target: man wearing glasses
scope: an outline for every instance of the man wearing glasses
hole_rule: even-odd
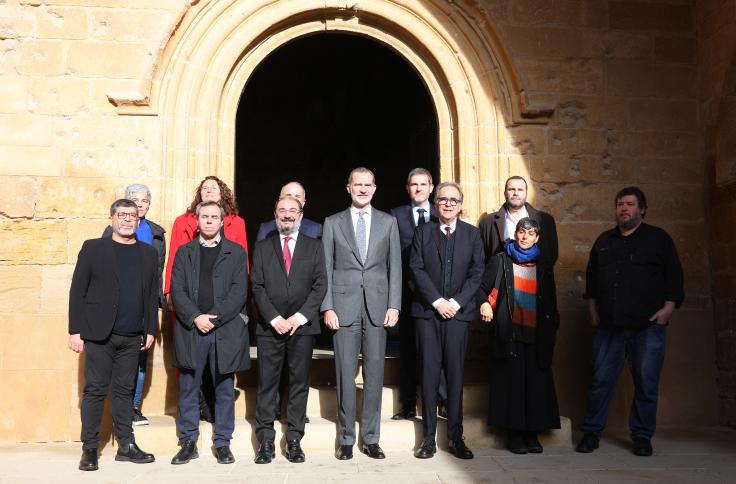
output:
[[[445,370],[447,389],[447,430],[450,452],[460,459],[473,459],[473,452],[464,444],[462,418],[462,398],[464,365],[469,325],[477,312],[476,293],[479,289],[484,268],[483,246],[479,230],[458,218],[462,208],[463,194],[459,184],[445,181],[436,188],[435,203],[439,220],[417,227],[412,244],[409,266],[415,286],[414,298],[411,311],[415,321],[422,373],[422,418],[424,439],[415,456],[421,459],[432,458],[436,451],[437,401],[441,370]]]
[[[125,198],[134,202],[137,207],[139,222],[135,234],[136,240],[153,246],[158,256],[158,307],[162,309],[166,307],[166,300],[163,293],[162,279],[163,269],[165,263],[166,249],[165,231],[162,227],[146,218],[151,202],[151,193],[149,188],[142,184],[131,184],[125,188]],[[148,421],[141,411],[142,397],[148,361],[148,352],[141,352],[139,357],[137,374],[135,380],[135,387],[133,397],[133,406],[134,410],[133,425],[148,425]],[[113,229],[109,226],[103,231],[103,237],[111,237]]]
[[[111,236],[85,241],[79,253],[72,280],[69,297],[69,348],[76,353],[85,352],[85,382],[81,406],[83,452],[79,466],[80,470],[93,471],[98,469],[99,426],[108,389],[112,385],[112,414],[118,449],[114,460],[141,463],[154,462],[154,456],[139,449],[135,442],[132,428],[133,410],[130,399],[132,394],[139,353],[151,347],[157,328],[157,310],[160,285],[156,251],[150,245],[137,242],[135,235],[138,224],[138,208],[132,200],[120,199],[113,203],[110,209]]]

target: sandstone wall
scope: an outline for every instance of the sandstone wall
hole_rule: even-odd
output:
[[[676,241],[686,272],[687,301],[670,326],[669,347],[662,385],[660,415],[661,424],[711,424],[717,421],[715,349],[705,207],[706,181],[698,78],[703,70],[696,27],[701,18],[693,1],[549,0],[478,0],[497,27],[518,71],[524,91],[531,102],[556,108],[549,125],[511,127],[508,131],[512,170],[532,177],[532,202],[558,219],[561,255],[557,273],[563,321],[556,359],[558,389],[563,413],[579,420],[583,413],[589,373],[590,331],[581,297],[588,251],[598,233],[612,225],[613,194],[623,185],[640,184],[650,197],[649,222],[665,227]],[[81,360],[66,349],[66,307],[69,282],[81,241],[99,234],[106,223],[105,211],[128,183],[144,180],[155,192],[150,218],[168,224],[184,207],[162,207],[163,175],[161,143],[164,121],[155,116],[119,116],[106,97],[113,92],[136,92],[184,5],[184,0],[9,0],[0,4],[0,180],[4,188],[0,196],[0,315],[7,331],[0,341],[0,379],[5,411],[0,423],[0,440],[31,441],[78,439]],[[154,372],[145,396],[146,408],[154,414],[174,407],[175,384],[160,340],[153,352]],[[626,378],[617,393],[611,423],[623,425],[633,389]],[[186,200],[192,187],[175,187]],[[721,352],[733,339],[722,338]]]

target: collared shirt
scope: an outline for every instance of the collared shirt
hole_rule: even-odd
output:
[[[370,205],[366,206],[363,210],[360,210],[355,207],[351,205],[350,210],[354,233],[357,234],[357,224],[359,217],[358,212],[362,211],[366,214],[363,217],[365,223],[366,233],[366,250],[365,254],[369,253],[368,252],[370,237],[370,232],[372,213],[372,206]]]
[[[505,214],[505,228],[504,241],[510,239],[514,240],[517,222],[523,218],[529,217],[529,215],[525,205],[522,207],[517,220],[512,220],[510,213],[506,207]]]
[[[426,211],[422,214],[427,224],[430,220],[430,205],[427,200],[423,205],[412,205],[412,213],[415,227],[419,225],[419,209],[423,209]]]
[[[446,227],[450,227],[450,235],[454,234],[457,226],[457,218],[449,224],[440,223],[439,228],[441,232],[442,236],[447,236]],[[454,298],[450,298],[449,301],[452,305],[455,310],[460,310],[461,306]],[[432,305],[437,310],[438,305],[445,299],[439,298],[433,302]]]
[[[201,246],[208,247],[215,247],[220,244],[221,240],[221,234],[219,231],[213,240],[209,241],[206,241],[200,234],[199,238],[199,242]]]
[[[643,223],[628,236],[622,236],[617,227],[602,233],[592,247],[587,267],[585,299],[596,299],[601,325],[628,328],[644,328],[652,323],[648,320],[664,306],[665,301],[673,301],[678,308],[684,298],[683,273],[675,245],[669,235],[662,229]]]
[[[298,230],[292,234],[288,235],[291,238],[288,242],[288,246],[293,259],[296,244],[296,241],[298,237]],[[299,322],[300,326],[302,326],[308,322],[308,320],[305,316],[298,312],[294,314]],[[287,319],[280,315],[273,318],[270,322],[271,327],[275,327],[276,323],[282,318]],[[286,239],[287,235],[279,234],[280,246],[282,249],[282,256],[283,252],[284,240]]]
[[[447,236],[446,229],[449,226],[451,230],[450,229],[450,234],[452,234],[455,232],[457,224],[457,219],[455,219],[448,225],[441,222],[439,227],[441,232],[443,236]]]

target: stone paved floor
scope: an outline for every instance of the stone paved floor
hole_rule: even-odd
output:
[[[599,450],[590,455],[576,454],[571,447],[549,447],[540,455],[514,456],[503,450],[477,451],[475,460],[461,461],[440,450],[433,460],[416,460],[410,452],[391,452],[385,461],[373,461],[360,453],[351,461],[340,462],[330,455],[309,455],[305,464],[290,464],[280,454],[272,464],[258,466],[253,463],[251,455],[236,455],[237,463],[225,466],[219,464],[208,454],[184,466],[171,466],[169,455],[159,455],[155,463],[144,465],[115,462],[112,447],[105,449],[100,459],[100,470],[96,472],[79,472],[76,468],[80,452],[80,444],[21,444],[0,446],[0,484],[19,483],[203,483],[330,483],[410,484],[419,483],[672,483],[736,483],[736,431],[721,428],[661,429],[654,441],[655,455],[648,458],[635,457],[630,453],[628,439],[622,434],[604,438]]]

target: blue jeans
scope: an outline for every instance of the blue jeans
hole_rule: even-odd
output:
[[[134,389],[133,403],[133,407],[137,409],[141,408],[143,390],[147,367],[148,355],[148,351],[140,351],[139,354],[137,371]]]
[[[593,362],[593,376],[589,393],[587,415],[581,429],[599,436],[605,427],[616,384],[627,357],[635,389],[629,420],[630,431],[632,439],[638,437],[650,439],[655,433],[658,395],[658,387],[666,346],[666,325],[653,324],[645,329],[625,329],[598,327],[593,338],[592,352]]]

